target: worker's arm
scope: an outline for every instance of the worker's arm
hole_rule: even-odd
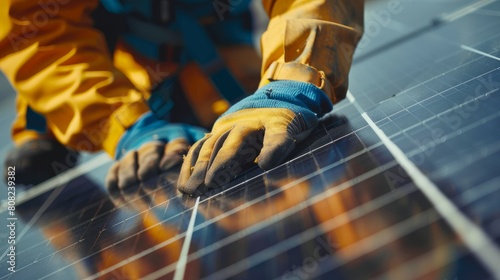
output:
[[[104,37],[93,25],[91,14],[98,6],[99,0],[64,0],[50,1],[28,0],[2,0],[0,6],[0,68],[31,109],[45,117],[49,128],[59,142],[80,151],[97,151],[103,149],[112,157],[120,160],[113,167],[108,176],[108,185],[122,189],[133,183],[146,180],[161,170],[179,162],[177,154],[188,146],[192,140],[203,135],[200,129],[181,126],[171,126],[167,123],[159,121],[148,114],[150,108],[144,103],[143,93],[130,82],[125,75],[115,68]],[[168,155],[173,155],[173,164],[167,159]],[[167,141],[178,141],[173,145],[167,145]],[[159,130],[160,125],[166,129]],[[154,129],[154,133],[147,133]]]
[[[114,150],[123,131],[149,109],[143,102],[143,96],[122,73],[114,67],[103,35],[92,27],[93,23],[91,13],[98,4],[98,0],[79,1],[75,0],[56,1],[18,0],[8,0],[6,10],[2,9],[1,22],[7,23],[0,26],[0,68],[20,95],[27,101],[31,109],[45,117],[49,129],[61,143],[77,150],[96,151],[104,148],[110,155],[114,155]]]
[[[269,1],[263,0],[264,7],[270,17],[270,24],[261,39],[263,61],[261,87],[252,95],[235,104],[222,116],[216,122],[211,132],[191,148],[183,164],[178,184],[179,190],[187,194],[198,195],[209,189],[222,186],[243,171],[245,165],[255,161],[264,169],[270,169],[281,163],[297,144],[309,135],[318,124],[319,118],[332,109],[332,104],[345,97],[347,89],[347,79],[354,49],[362,33],[364,0],[308,0],[298,1],[283,0]]]
[[[277,1],[263,0],[264,7],[270,18],[269,26],[261,39],[261,46],[263,58],[261,86],[273,80],[293,80],[307,82],[320,86],[334,104],[344,98],[347,90],[348,75],[355,47],[362,35],[363,28],[364,0],[337,0]],[[316,78],[323,76],[320,71],[324,73],[326,78],[324,82]]]

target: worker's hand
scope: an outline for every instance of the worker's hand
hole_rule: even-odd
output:
[[[204,136],[205,130],[197,127],[181,124],[170,124],[165,121],[156,119],[149,113],[128,130],[122,138],[117,148],[116,161],[109,170],[106,179],[106,188],[111,194],[115,193],[128,193],[133,192],[140,183],[144,183],[158,175],[179,166],[182,162],[182,158],[187,152],[190,145]]]
[[[244,166],[249,163],[256,162],[263,169],[267,170],[279,165],[294,148],[296,144],[306,138],[317,125],[319,117],[331,110],[332,104],[323,91],[311,84],[293,81],[274,81],[261,88],[254,94],[238,102],[216,121],[211,133],[193,145],[183,163],[178,183],[178,187],[181,192],[194,196],[201,195],[209,189],[220,187],[244,171]]]

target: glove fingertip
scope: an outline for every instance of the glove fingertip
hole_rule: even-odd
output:
[[[189,150],[186,156],[183,156],[183,161],[179,175],[178,181],[177,185],[179,190],[185,186],[190,178],[197,160],[199,156],[200,151],[203,146],[204,142],[209,138],[205,138],[195,143]]]
[[[106,190],[110,193],[115,194],[113,193],[119,192],[118,185],[118,176],[117,171],[118,173],[119,163],[115,162],[109,169],[105,179],[105,184]]]
[[[178,190],[182,193],[191,196],[198,196],[202,194],[203,194],[203,190],[205,189],[204,180],[199,178],[199,176],[191,176],[184,184],[178,185]]]
[[[179,168],[182,166],[184,157],[189,151],[189,145],[186,139],[179,139],[168,143],[165,147],[163,155],[159,163],[159,167],[161,172],[168,171],[175,168]]]
[[[214,170],[216,171],[211,171],[207,172],[207,173],[204,183],[209,189],[215,189],[223,186],[231,181],[231,178],[226,171],[227,170]]]
[[[177,167],[183,163],[183,158],[181,154],[175,153],[171,153],[164,155],[159,164],[159,167],[162,172],[168,171],[176,167]]]
[[[190,161],[185,157],[180,170],[179,177],[177,181],[177,185],[179,190],[185,186],[187,182],[190,177],[192,170],[191,171],[192,167]]]
[[[278,144],[270,146],[271,145],[265,145],[261,151],[257,159],[257,162],[260,168],[264,170],[269,170],[273,168],[282,163],[285,159],[295,147],[295,141],[292,139],[290,139]]]
[[[198,195],[198,193],[204,189],[205,174],[208,166],[208,162],[197,162],[196,165],[191,173],[188,178],[184,177],[178,181],[178,189],[183,193],[192,196]],[[185,176],[186,172],[182,175]]]

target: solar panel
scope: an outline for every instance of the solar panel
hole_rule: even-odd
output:
[[[413,36],[389,36],[359,53],[352,69],[350,93],[285,163],[267,172],[254,167],[221,189],[214,190],[197,199],[179,196],[174,189],[177,173],[163,174],[156,180],[119,194],[108,195],[102,188],[103,176],[110,163],[98,158],[77,168],[72,175],[63,175],[23,195],[16,210],[17,222],[16,273],[8,271],[8,244],[0,244],[0,279],[159,279],[335,279],[388,279],[483,279],[500,278],[499,258],[500,224],[498,158],[500,151],[499,119],[500,47],[499,22],[500,3],[496,1],[460,1],[445,15],[440,17],[442,23],[417,33],[424,25],[402,32]],[[0,219],[7,221],[7,212],[3,209]]]

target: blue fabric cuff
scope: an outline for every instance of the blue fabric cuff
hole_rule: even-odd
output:
[[[204,137],[204,136],[207,131],[201,128],[184,124],[177,123],[173,124],[166,121],[158,119],[150,112],[149,112],[142,115],[135,124],[126,131],[121,138],[117,146],[115,153],[115,159],[117,160],[124,156],[128,152],[137,149],[144,144],[148,142],[155,141],[168,142],[180,138],[185,138],[189,143],[193,143]]]
[[[260,88],[252,95],[247,97],[233,105],[230,109],[223,114],[222,117],[243,109],[260,108],[286,108],[298,114],[302,114],[306,122],[316,120],[332,110],[333,105],[325,93],[313,84],[302,82],[287,80],[282,80],[278,81],[274,81]]]

